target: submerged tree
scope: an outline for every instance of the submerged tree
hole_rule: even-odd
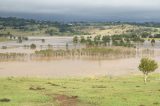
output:
[[[45,39],[42,39],[42,43],[45,43]]]
[[[67,42],[66,45],[66,50],[69,50],[69,46]]]
[[[144,81],[146,84],[147,80],[148,74],[155,71],[158,67],[158,65],[156,61],[148,58],[143,58],[142,57],[141,62],[138,68],[139,68],[140,71],[143,72],[144,76]]]
[[[73,43],[75,47],[75,50],[78,43],[79,40],[77,36],[73,37]]]
[[[155,43],[156,43],[155,39],[152,39],[151,41],[151,45],[153,48],[153,54],[154,56],[154,51]]]
[[[151,44],[154,48],[155,43],[155,39],[152,39],[151,42]]]
[[[35,44],[31,44],[30,47],[32,49],[36,49],[36,45]]]
[[[22,43],[22,37],[18,37],[18,43]]]

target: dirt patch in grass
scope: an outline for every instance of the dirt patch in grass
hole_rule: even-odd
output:
[[[1,100],[0,98],[0,102],[10,102],[11,100],[7,98],[2,98]]]
[[[78,96],[73,96],[61,95],[59,94],[55,96],[55,100],[58,101],[59,105],[62,106],[77,106],[78,100]]]

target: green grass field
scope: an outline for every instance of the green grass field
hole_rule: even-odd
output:
[[[47,78],[16,78],[12,77],[8,78],[0,78],[0,106],[160,106],[160,74],[149,75],[148,83],[145,85],[143,81],[143,76],[138,76],[116,77],[104,77],[82,78],[65,78],[61,79]]]

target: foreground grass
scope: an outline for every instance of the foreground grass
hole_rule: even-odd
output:
[[[149,80],[149,82],[145,85],[143,82],[143,77],[141,76],[119,77],[102,77],[94,78],[96,77],[90,78],[73,78],[55,79],[29,78],[13,78],[15,77],[7,78],[0,78],[0,100],[7,99],[11,100],[9,101],[0,101],[0,106],[60,106],[115,106],[159,106],[160,104],[160,75],[158,74],[156,75],[150,75]]]

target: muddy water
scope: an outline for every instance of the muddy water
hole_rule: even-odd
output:
[[[78,60],[60,60],[52,61],[46,62],[48,61],[38,62],[29,61],[27,62],[4,62],[0,63],[0,76],[5,76],[3,77],[10,76],[31,77],[78,77],[85,77],[102,76],[106,75],[111,76],[130,75],[137,74],[142,74],[138,71],[137,67],[139,63],[139,59],[133,58],[129,59],[111,60],[96,61]],[[159,62],[160,62],[160,58],[155,59]],[[157,72],[160,72],[158,68]]]
[[[28,77],[80,77],[85,77],[102,76],[106,76],[104,75],[110,76],[114,76],[131,75],[140,74],[142,73],[138,71],[138,67],[137,69],[140,59],[138,58],[131,58],[129,59],[108,60],[100,60],[102,61],[94,60],[79,60],[77,59],[73,60],[67,59],[69,60],[59,60],[38,62],[38,61],[17,62],[1,62],[0,65],[0,76],[5,77],[13,76]],[[156,61],[160,63],[160,57],[155,57]],[[155,72],[160,72],[160,69],[159,69]]]
[[[107,75],[111,76],[135,74],[139,74],[137,67],[139,60],[140,59],[136,59],[132,58],[133,59],[110,60],[100,61],[93,61],[75,60],[61,60],[46,62],[6,62],[0,63],[0,76],[24,76],[43,77],[66,77],[70,76],[74,77],[79,76],[84,76],[82,77],[91,76]]]

